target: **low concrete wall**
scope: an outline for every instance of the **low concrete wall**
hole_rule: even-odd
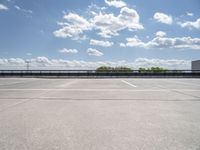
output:
[[[98,73],[93,70],[87,71],[80,70],[75,72],[75,71],[64,71],[42,70],[25,71],[23,70],[2,70],[0,72],[0,77],[27,77],[49,78],[200,78],[200,71],[192,71],[188,70],[183,72],[184,71],[170,71],[158,73],[147,72],[143,73],[138,71],[137,73],[136,71],[129,73],[125,73],[121,72],[115,73],[117,72]]]

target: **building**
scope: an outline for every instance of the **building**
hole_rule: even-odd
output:
[[[200,60],[195,60],[197,61],[192,61],[192,70],[200,70]]]

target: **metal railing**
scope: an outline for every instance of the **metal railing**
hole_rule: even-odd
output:
[[[189,77],[200,78],[200,70],[169,70],[157,71],[147,70],[143,71],[139,70],[135,70],[126,72],[120,71],[122,70],[116,71],[105,71],[87,70],[0,70],[0,77]]]

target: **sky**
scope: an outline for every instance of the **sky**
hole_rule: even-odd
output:
[[[162,0],[97,0],[18,0],[0,0],[0,69],[26,69],[26,61],[29,61],[31,69],[94,69],[102,65],[111,66],[127,66],[136,69],[143,67],[145,68],[158,66],[170,69],[191,69],[191,61],[200,59],[200,0],[170,0],[166,1]]]

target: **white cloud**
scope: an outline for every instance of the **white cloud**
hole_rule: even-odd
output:
[[[54,34],[56,37],[63,38],[70,38],[74,40],[85,40],[86,38],[87,37],[83,35],[83,31],[84,31],[83,29],[76,27],[78,26],[73,25],[69,25],[64,27],[63,27],[60,29],[55,31]]]
[[[15,8],[16,9],[25,13],[33,14],[33,11],[31,10],[25,9],[20,7],[16,5],[14,6]]]
[[[139,58],[137,59],[136,59],[134,63],[137,69],[138,68],[142,67],[147,68],[149,68],[153,66],[154,67],[161,67],[174,70],[177,69],[189,69],[190,71],[191,67],[191,61],[186,60],[170,59],[151,59],[143,58]]]
[[[113,15],[115,14],[105,14],[99,13],[101,14],[96,15],[92,20],[93,25],[95,29],[99,31],[98,34],[103,37],[108,38],[112,37],[110,36],[115,36],[119,35],[118,32],[120,30],[122,30],[122,22],[120,22],[118,18]]]
[[[188,15],[186,16],[192,16],[190,17],[194,16],[194,14],[189,12],[185,13]]]
[[[8,10],[8,7],[0,3],[0,10]]]
[[[32,56],[32,53],[26,53],[27,56]]]
[[[59,25],[63,26],[58,30],[55,31],[54,34],[56,37],[65,38],[72,38],[74,40],[82,39],[81,40],[86,39],[86,38],[83,34],[84,31],[91,30],[92,26],[91,26],[90,22],[89,22],[84,18],[75,13],[70,13],[66,15],[65,14],[63,18],[68,22],[60,22]]]
[[[123,43],[118,44],[121,46],[119,47],[128,47],[127,44]]]
[[[100,7],[95,4],[91,3],[93,4],[89,5],[86,11],[90,16],[94,16],[97,15],[99,11],[103,11],[103,12],[109,8],[107,7]]]
[[[166,24],[170,24],[169,25],[173,23],[173,19],[172,16],[170,16],[166,14],[159,12],[157,12],[155,13],[153,18],[158,22]]]
[[[91,48],[90,47],[87,51],[88,55],[93,56],[103,56],[104,54],[98,50]]]
[[[192,29],[193,28],[200,29],[200,19],[199,17],[196,21],[192,22],[193,21],[188,21],[182,23],[180,22],[177,23],[183,28],[187,28]]]
[[[168,38],[170,37],[158,37],[160,36],[156,37],[150,41],[146,42],[144,42],[137,38],[138,37],[129,38],[125,39],[128,41],[125,43],[121,43],[120,46],[123,47],[137,47],[149,49],[149,48],[168,49],[193,49],[200,50],[200,38],[182,37]]]
[[[156,31],[156,36],[159,37],[163,37],[167,35],[166,33],[162,31],[158,31],[157,33]]]
[[[140,47],[144,48],[145,47],[145,43],[141,41],[141,40],[136,37],[132,37],[134,38],[126,38],[127,43],[120,43],[120,46],[123,47]]]
[[[103,6],[104,7],[102,7],[95,5],[97,4],[92,3],[92,4],[88,6],[88,11],[90,11],[95,10],[93,11],[100,10],[106,10],[108,8]]]
[[[82,17],[77,14],[73,13],[68,13],[70,14],[65,15],[63,18],[69,22],[73,24],[78,26],[78,27],[82,26],[83,29],[90,29],[90,24],[86,19]]]
[[[121,8],[126,6],[126,3],[124,1],[120,0],[105,0],[105,2],[108,6],[112,6],[117,8]]]
[[[36,65],[39,67],[46,67],[50,65],[52,65],[52,61],[47,58],[48,57],[41,56],[39,57],[35,58],[37,59],[32,59],[31,58],[30,63],[33,62],[35,66]]]
[[[61,53],[65,53],[68,54],[69,53],[74,54],[78,53],[78,50],[76,49],[68,49],[64,48],[58,51]]]
[[[107,41],[103,41],[91,39],[90,41],[90,45],[100,46],[105,47],[109,47],[113,46],[114,43],[112,42]]]
[[[157,59],[137,58],[136,60],[130,61],[128,62],[124,60],[118,61],[98,61],[92,62],[88,61],[76,60],[68,61],[70,60],[56,59],[49,59],[45,57],[36,57],[38,58],[33,58],[29,60],[30,64],[30,69],[42,69],[46,70],[51,69],[57,70],[62,69],[64,70],[69,69],[96,69],[97,67],[104,66],[112,66],[110,67],[122,66],[131,67],[129,68],[137,69],[141,67],[147,68],[152,67],[161,67],[169,69],[191,69],[191,61],[187,60],[169,59]],[[19,58],[0,59],[0,69],[26,69],[26,60]]]
[[[140,18],[137,12],[136,11],[136,10],[128,8],[129,7],[125,7],[121,9],[120,14],[118,17],[121,23],[122,21],[123,25],[127,27],[130,31],[139,29],[143,29],[143,27],[140,23]]]
[[[70,24],[66,22],[57,22],[57,25],[64,27],[62,26],[68,26]]]
[[[133,9],[132,9],[125,7],[120,10],[120,14],[117,16],[116,16],[113,14],[102,14],[101,12],[93,18],[92,17],[91,21],[95,29],[99,31],[98,34],[103,37],[108,38],[112,37],[113,36],[118,36],[119,34],[118,32],[122,30],[127,29],[130,31],[132,31],[141,29],[145,28],[140,24],[138,13]]]
[[[126,29],[130,30],[128,31],[133,31],[145,28],[140,23],[140,18],[137,12],[133,9],[127,8],[128,7],[123,7],[120,11],[119,15],[117,16],[111,13],[102,13],[101,10],[98,14],[93,12],[93,16],[89,19],[87,20],[81,16],[75,13],[71,13],[67,14],[63,17],[67,22],[58,22],[58,25],[62,26],[61,27],[61,28],[53,32],[56,37],[65,38],[70,38],[74,40],[82,39],[86,39],[86,36],[84,35],[85,31],[89,31],[91,30],[97,32],[97,34],[105,38],[110,38],[113,36],[117,36],[119,35],[119,31]]]

